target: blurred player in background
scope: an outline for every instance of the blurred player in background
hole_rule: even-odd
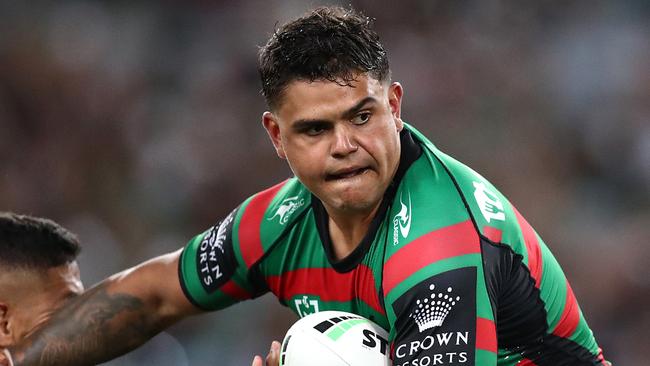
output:
[[[81,294],[84,290],[77,261],[81,246],[76,236],[52,220],[6,212],[0,212],[0,348],[10,347],[31,334],[48,321],[54,312],[71,299]],[[137,365],[145,362],[160,365],[168,365],[181,366],[187,363],[183,350],[170,335],[156,337],[146,346],[106,365]]]
[[[401,119],[402,86],[391,80],[387,56],[368,18],[348,9],[320,8],[279,28],[261,50],[259,70],[269,111],[263,114],[263,123],[279,156],[287,161],[296,176],[250,197],[214,227],[192,239],[184,249],[154,259],[109,278],[69,303],[45,326],[22,343],[9,348],[17,365],[85,365],[107,360],[136,347],[181,318],[204,311],[216,310],[270,292],[300,316],[323,310],[340,310],[356,313],[378,323],[390,332],[390,347],[377,348],[391,353],[395,365],[506,365],[518,363],[532,365],[602,365],[606,363],[559,266],[545,244],[509,201],[489,182],[469,168],[438,150],[428,139]],[[323,333],[335,324],[322,324]]]

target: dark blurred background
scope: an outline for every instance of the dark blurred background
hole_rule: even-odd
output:
[[[211,226],[249,195],[291,175],[287,165],[277,158],[259,122],[265,108],[256,69],[256,52],[277,25],[321,3],[297,1],[20,1],[0,0],[0,209],[50,217],[77,233],[85,246],[79,263],[87,286],[150,257],[179,248],[194,235]],[[607,357],[618,365],[647,365],[647,334],[650,327],[650,110],[650,2],[641,0],[583,1],[374,1],[352,1],[354,7],[377,19],[376,26],[390,55],[393,77],[405,86],[403,117],[428,135],[438,146],[483,174],[505,193],[544,238],[564,268],[587,319]],[[184,322],[149,343],[143,350],[111,363],[117,365],[249,365],[254,353],[266,354],[271,338],[281,338],[294,317],[270,296]]]

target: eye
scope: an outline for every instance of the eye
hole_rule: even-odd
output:
[[[311,122],[300,127],[299,132],[308,136],[318,136],[325,132],[330,128],[330,124],[322,122]]]
[[[350,121],[354,124],[357,125],[362,125],[368,122],[371,116],[371,113],[369,112],[362,112],[358,114]]]
[[[325,130],[326,129],[322,126],[317,126],[319,125],[315,126],[312,126],[304,130],[304,133],[309,136],[317,136],[324,132]]]

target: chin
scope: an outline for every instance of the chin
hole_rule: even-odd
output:
[[[333,206],[342,211],[359,212],[365,212],[373,209],[380,203],[382,196],[376,197],[374,193],[370,198],[367,190],[360,190],[355,192],[347,192],[332,200],[335,204]]]
[[[372,210],[380,203],[383,197],[383,191],[378,187],[379,183],[375,180],[364,179],[353,181],[333,183],[329,182],[320,186],[317,195],[320,200],[328,206],[339,211],[358,212],[362,212]]]

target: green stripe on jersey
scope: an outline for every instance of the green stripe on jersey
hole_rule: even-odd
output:
[[[300,222],[294,223],[295,227],[291,230],[285,233],[282,241],[283,245],[277,249],[269,252],[267,257],[260,268],[264,276],[274,276],[281,275],[285,269],[294,270],[308,268],[330,268],[331,266],[324,253],[318,232],[315,228],[315,219],[312,209],[304,215]],[[283,265],[271,265],[280,263]],[[309,243],[319,243],[315,245]]]
[[[193,300],[203,307],[209,308],[209,302],[210,298],[201,285],[195,260],[188,252],[195,253],[203,238],[207,231],[196,236],[189,241],[188,248],[192,248],[194,250],[184,250],[180,259],[181,263],[181,270],[185,281],[183,281],[185,288]]]
[[[492,366],[497,365],[497,354],[493,352],[477,348],[475,354],[475,365],[486,366]],[[498,366],[503,366],[500,362]]]
[[[498,366],[513,366],[517,364],[524,359],[520,354],[514,353],[510,350],[500,349],[498,351]]]
[[[482,261],[477,264],[477,272],[476,295],[476,316],[481,318],[488,319],[494,322],[494,312],[492,308],[492,304],[489,298],[485,281],[484,271]]]
[[[567,294],[566,279],[558,263],[540,237],[537,235],[541,251],[543,267],[541,275],[540,292],[540,297],[546,301],[544,303],[547,314],[547,322],[550,332],[556,327],[561,318],[566,301]]]

